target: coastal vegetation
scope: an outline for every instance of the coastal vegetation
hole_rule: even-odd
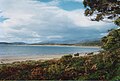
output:
[[[103,42],[102,48],[104,48],[106,50],[112,51],[118,48],[120,48],[120,29],[114,29],[110,31],[108,35],[108,36],[103,37],[102,40],[102,44]]]
[[[111,80],[115,81],[120,80],[120,49],[117,49],[112,52],[106,51],[101,53],[97,55],[89,55],[77,57],[73,57],[72,55],[63,56],[61,59],[57,60],[49,60],[44,62],[38,61],[31,61],[19,62],[15,62],[11,64],[1,64],[0,67],[0,80]]]
[[[90,53],[84,56],[80,56],[66,55],[57,60],[55,59],[44,61],[45,62],[39,61],[30,61],[16,62],[5,64],[0,64],[0,80],[108,80],[119,81],[120,79],[120,45],[119,47],[120,41],[114,44],[110,42],[113,42],[115,41],[110,39],[116,37],[116,31],[117,31],[119,36],[120,36],[119,28],[118,30],[114,30],[110,31],[112,32],[102,39],[103,48],[108,48],[99,52],[99,54]],[[114,50],[111,51],[111,45]],[[117,48],[115,48],[116,46],[117,44]],[[116,41],[118,41],[117,38]],[[109,44],[109,42],[110,43],[110,47]],[[111,36],[113,37],[108,37]]]
[[[88,41],[80,43],[75,44],[73,45],[80,46],[101,46],[102,44],[100,40],[96,40],[94,41]]]
[[[100,53],[99,54],[89,53],[88,54],[84,56],[80,56],[76,55],[77,56],[70,55],[66,55],[57,60],[56,59],[44,61],[45,62],[39,61],[30,61],[16,62],[9,64],[0,64],[0,80],[103,80],[120,81],[120,29],[118,28],[119,29],[114,29],[110,31],[108,35],[102,38],[101,41],[102,42],[101,47],[105,50],[100,51]],[[116,0],[84,0],[84,7],[90,7],[86,9],[85,14],[87,16],[91,16],[97,11],[97,15],[94,19],[90,19],[93,21],[97,21],[104,20],[107,16],[107,19],[111,19],[116,25],[120,26],[120,18],[119,16],[120,12],[119,4],[120,6],[120,1]],[[112,19],[114,19],[115,18],[114,22]]]

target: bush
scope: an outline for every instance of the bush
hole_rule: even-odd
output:
[[[116,29],[116,30],[109,31],[111,32],[106,36],[102,38],[102,48],[108,51],[110,51],[114,50],[118,48],[120,48],[120,29]]]

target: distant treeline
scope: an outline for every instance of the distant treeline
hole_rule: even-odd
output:
[[[79,43],[75,44],[75,45],[88,46],[101,46],[101,41],[99,40],[95,41],[90,41]]]
[[[71,44],[63,43],[32,43],[30,44],[22,42],[15,42],[11,43],[5,42],[0,42],[0,44],[4,44],[7,45],[5,44],[10,45],[66,45],[73,46],[71,45],[82,46],[101,46],[101,42],[99,41],[86,41],[88,42],[75,43]]]
[[[0,44],[9,45],[22,45],[27,43],[21,42],[0,42]]]

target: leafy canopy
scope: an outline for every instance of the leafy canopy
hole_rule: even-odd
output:
[[[100,21],[100,20],[104,21],[108,21],[109,20],[113,22],[117,25],[120,26],[120,0],[84,0],[83,3],[86,9],[85,12],[86,17],[87,16],[89,16],[94,17],[90,19],[93,21]]]

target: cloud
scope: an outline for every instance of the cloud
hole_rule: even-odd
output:
[[[99,21],[101,22],[93,21],[95,22],[91,21],[89,17],[85,17],[84,14],[84,9],[80,9],[82,10],[75,10],[68,13],[68,17],[72,20],[74,24],[80,27],[91,27],[92,25],[92,27],[97,28],[105,25],[108,23],[103,22]],[[98,27],[96,27],[96,26],[97,26]]]
[[[34,0],[0,0],[0,8],[2,12],[0,15],[5,17],[6,18],[10,18],[4,21],[5,22],[0,23],[0,41],[6,41],[13,42],[17,41],[32,42],[38,42],[50,40],[75,40],[82,40],[99,38],[101,37],[101,33],[105,33],[107,29],[112,28],[112,26],[108,26],[111,24],[107,24],[102,22],[94,22],[90,21],[87,17],[84,16],[84,9],[80,9],[69,11],[65,10],[58,6],[56,6],[60,3],[56,1],[58,0],[54,0],[50,2],[45,3],[36,1]],[[75,0],[76,2],[80,2],[82,0]],[[102,28],[105,26],[106,26],[104,29]],[[91,35],[93,36],[95,37],[91,37]]]
[[[51,39],[60,39],[64,37],[60,36],[56,35],[57,36],[49,36],[46,38]]]

